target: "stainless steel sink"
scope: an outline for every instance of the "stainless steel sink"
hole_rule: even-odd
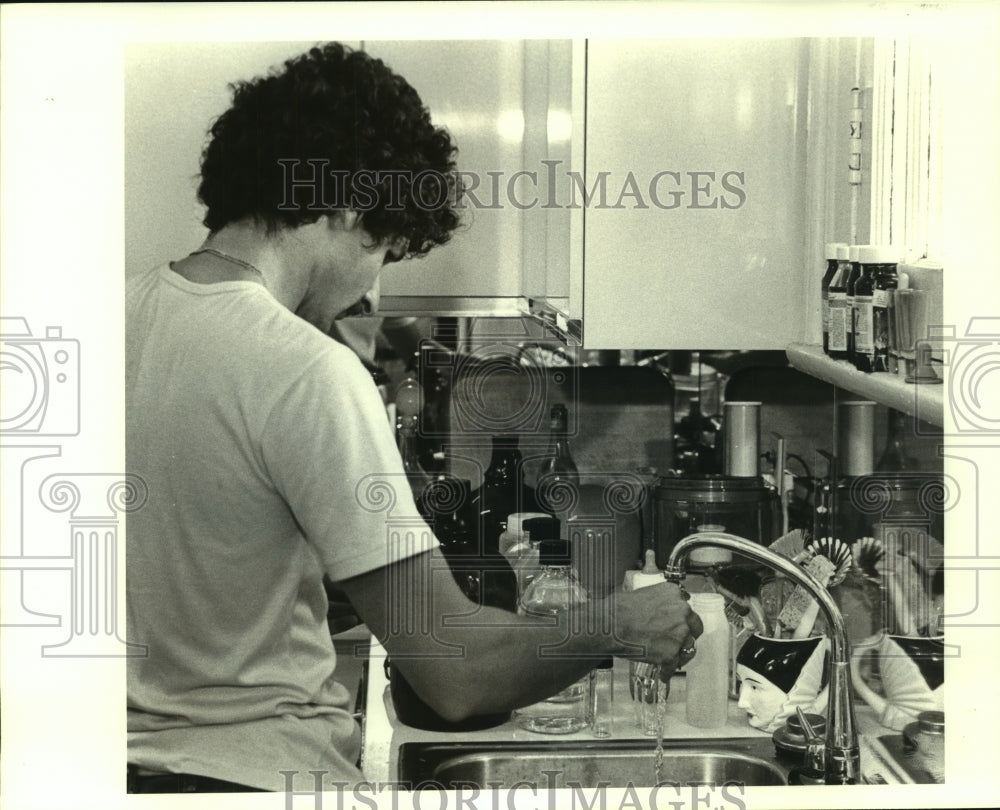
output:
[[[473,786],[483,789],[513,789],[519,787],[532,787],[536,789],[653,787],[657,784],[654,743],[645,739],[615,742],[541,743],[405,743],[400,747],[398,776],[401,782],[412,787],[458,789]],[[785,785],[790,764],[776,760],[773,743],[767,738],[743,738],[732,740],[669,740],[664,742],[659,784],[712,786],[737,785]]]

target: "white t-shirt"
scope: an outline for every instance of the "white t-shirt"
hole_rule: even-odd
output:
[[[128,760],[151,769],[200,774],[272,790],[285,790],[284,770],[300,771],[299,787],[313,789],[312,769],[329,771],[325,782],[358,780],[359,730],[349,714],[348,691],[334,677],[335,657],[327,626],[323,572],[338,581],[385,565],[394,558],[425,551],[436,541],[419,532],[404,550],[390,549],[387,532],[392,521],[418,519],[384,409],[370,377],[353,353],[281,306],[263,286],[249,281],[194,284],[163,266],[128,280],[126,292],[126,466],[148,486],[148,502],[129,517],[126,529],[128,641],[148,647],[148,654],[128,661]],[[372,474],[392,484],[396,499],[391,509],[365,508],[365,487]]]

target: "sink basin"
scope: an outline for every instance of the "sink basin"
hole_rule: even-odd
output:
[[[627,787],[652,787],[656,785],[655,746],[651,740],[630,740],[614,742],[536,743],[503,742],[487,743],[405,743],[400,746],[398,775],[401,782],[412,787],[454,789],[472,786],[484,789],[510,789],[526,786],[541,790],[566,788]],[[714,742],[703,740],[665,740],[663,746],[663,759],[660,777],[660,784],[715,786],[731,784],[764,786],[787,784],[788,767],[775,759],[774,746],[769,738],[747,738]]]

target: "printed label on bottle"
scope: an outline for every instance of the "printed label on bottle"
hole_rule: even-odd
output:
[[[854,312],[855,316],[854,323],[854,338],[855,352],[863,354],[870,354],[874,346],[873,339],[873,308],[871,296],[855,296]]]
[[[891,298],[889,289],[876,289],[873,293],[872,303],[874,307],[889,308]]]
[[[829,313],[829,351],[834,352],[847,352],[848,310],[846,303],[846,296],[842,293],[831,292],[828,299]]]

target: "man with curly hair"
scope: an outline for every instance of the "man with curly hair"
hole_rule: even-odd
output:
[[[372,476],[405,482],[402,465],[375,386],[356,355],[327,335],[343,314],[377,306],[378,273],[386,263],[419,256],[446,242],[457,225],[454,147],[447,132],[435,127],[415,90],[380,61],[333,43],[310,50],[270,75],[235,85],[232,107],[215,122],[203,158],[200,190],[209,236],[200,250],[127,280],[126,445],[128,468],[148,483],[149,502],[129,519],[127,537],[127,617],[129,637],[148,651],[128,661],[128,751],[130,791],[147,792],[315,789],[313,771],[322,772],[324,787],[359,782],[360,729],[350,713],[348,692],[337,679],[322,577],[333,579],[423,700],[449,720],[524,706],[563,689],[609,655],[639,655],[670,670],[701,628],[673,585],[622,595],[613,605],[614,632],[536,624],[503,611],[481,608],[473,627],[440,621],[475,611],[450,576],[431,576],[446,566],[429,531],[390,542],[384,510],[365,508],[363,485]],[[392,519],[420,520],[406,485],[393,492]],[[539,660],[539,649],[558,645],[567,655]]]

